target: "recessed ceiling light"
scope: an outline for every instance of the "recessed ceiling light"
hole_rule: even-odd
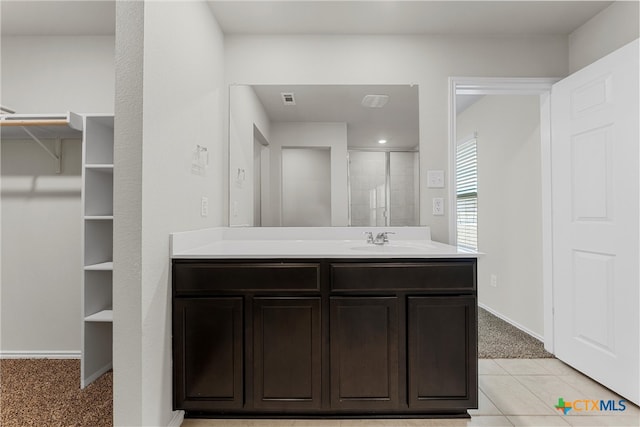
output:
[[[383,144],[387,143],[387,140],[385,139],[382,139],[378,140],[378,142],[379,144]]]

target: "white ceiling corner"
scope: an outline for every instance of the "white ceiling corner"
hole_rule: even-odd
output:
[[[398,34],[563,35],[569,34],[612,3],[612,1],[429,1],[425,0],[405,1],[375,0],[207,0],[224,33],[229,34]],[[113,35],[115,31],[115,0],[0,0],[1,35]]]
[[[568,35],[613,2],[611,1],[404,1],[372,0],[364,1],[304,0],[274,1],[268,0],[207,0],[225,34],[417,34],[542,35]]]

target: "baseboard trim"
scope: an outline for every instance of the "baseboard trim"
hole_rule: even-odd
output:
[[[81,359],[81,351],[0,351],[0,359]]]
[[[487,311],[493,315],[508,323],[531,336],[536,339],[544,343],[544,340],[543,336],[536,333],[515,321],[501,314],[489,307],[482,303],[478,303],[479,307]]]
[[[177,411],[173,411],[172,413],[173,415],[171,421],[169,422],[168,427],[180,427],[184,420],[184,417],[185,413],[182,409]]]
[[[90,375],[90,376],[85,379],[81,381],[81,388],[84,388],[93,382],[100,377],[105,373],[110,370],[113,366],[112,362],[109,362],[109,363],[100,368]]]

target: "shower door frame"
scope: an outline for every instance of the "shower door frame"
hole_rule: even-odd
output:
[[[418,156],[418,163],[416,184],[418,187],[417,191],[413,190],[417,195],[415,202],[418,207],[418,214],[415,225],[419,225],[420,219],[420,168],[419,149],[385,148],[387,149],[357,147],[355,148],[347,148],[347,184],[348,226],[352,226],[352,214],[351,191],[351,186],[350,153],[355,151],[360,152],[380,152],[385,153],[385,212],[384,216],[385,220],[385,227],[389,227],[391,219],[391,209],[390,205],[391,199],[390,178],[390,158],[392,152],[405,152],[416,153]]]

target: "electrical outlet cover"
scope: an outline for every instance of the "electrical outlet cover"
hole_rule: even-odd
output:
[[[208,197],[202,197],[201,200],[201,216],[205,217],[208,216]]]
[[[433,204],[433,215],[440,216],[444,215],[444,199],[442,198],[433,198],[432,202]]]

